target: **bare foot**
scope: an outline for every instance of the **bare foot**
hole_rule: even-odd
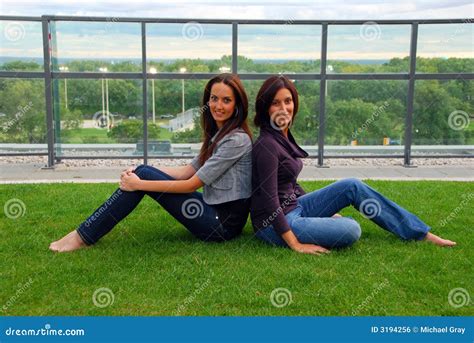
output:
[[[335,214],[331,217],[336,218],[340,218],[343,216],[338,213]]]
[[[68,252],[76,250],[81,248],[87,246],[79,235],[76,230],[74,230],[59,240],[54,242],[50,244],[49,249],[56,252]]]
[[[427,233],[425,240],[426,240],[436,245],[443,247],[449,247],[454,246],[457,244],[456,242],[445,239],[442,238],[431,233]]]

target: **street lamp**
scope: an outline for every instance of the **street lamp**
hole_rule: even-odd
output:
[[[327,74],[329,74],[333,72],[334,70],[333,66],[331,65],[327,65]],[[329,84],[327,80],[326,82],[325,95],[326,99],[328,96],[328,88]]]
[[[152,83],[152,116],[153,124],[155,124],[155,93],[154,82],[154,78],[151,79]],[[152,67],[151,69],[150,67],[150,72],[151,74],[155,74],[157,73],[157,69]]]
[[[102,78],[102,115],[106,117],[107,132],[108,131],[110,131],[110,126],[109,109],[109,105],[108,86],[108,80],[109,79],[105,78],[105,101],[104,98],[104,78]],[[98,69],[103,73],[105,73],[108,71],[107,67],[102,67]],[[104,107],[104,100],[105,102],[105,110]],[[106,112],[107,114],[104,113]]]
[[[185,111],[185,106],[184,89],[184,79],[182,79],[182,113],[186,112]],[[183,73],[184,73],[188,70],[184,67],[182,67],[181,69],[180,67],[180,72]]]
[[[67,88],[67,80],[65,77],[64,81],[65,85],[65,108],[68,109],[68,105]],[[62,72],[66,72],[70,69],[66,66],[60,66],[59,69]]]

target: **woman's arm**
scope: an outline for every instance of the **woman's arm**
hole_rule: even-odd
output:
[[[196,171],[191,164],[187,164],[189,165],[174,167],[161,167],[157,168],[159,169],[172,177],[177,180],[187,180],[191,178],[196,172]]]
[[[192,165],[188,164],[189,165],[174,167],[161,167],[157,168],[159,169],[172,177],[177,180],[186,180],[190,178],[196,173],[196,171]],[[128,174],[133,172],[135,169],[135,167],[131,167],[127,169],[124,172]]]
[[[125,191],[134,191],[138,190],[155,192],[178,193],[188,193],[193,192],[205,184],[210,185],[240,159],[246,153],[251,149],[251,139],[246,135],[233,134],[227,136],[221,140],[210,158],[200,168],[197,158],[193,159],[194,162],[186,166],[178,168],[159,168],[164,172],[178,180],[155,181],[141,180],[137,175],[128,170],[121,174],[120,188]],[[198,173],[195,169],[199,169]]]
[[[178,193],[190,193],[195,191],[199,188],[203,186],[203,182],[195,175],[190,178],[186,180],[172,180],[160,181],[142,180],[134,173],[127,173],[123,172],[121,176],[120,185],[120,189],[124,191],[138,191],[136,190],[155,192]]]

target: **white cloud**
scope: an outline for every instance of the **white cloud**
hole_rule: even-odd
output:
[[[190,1],[140,0],[136,1],[102,0],[77,0],[73,2],[54,0],[33,1],[17,0],[1,0],[2,15],[32,15],[37,16],[45,14],[58,15],[109,16],[180,18],[284,19],[372,19],[402,19],[455,18],[472,17],[474,13],[474,3],[469,0],[441,0],[437,1],[413,0],[384,1],[380,0],[359,0],[349,1],[335,0],[331,1],[323,0],[311,0],[291,2],[275,1],[236,1],[232,2],[214,1]]]
[[[279,19],[288,20],[289,25],[281,26],[241,26],[239,30],[239,53],[252,58],[295,58],[318,58],[320,46],[320,26],[311,30],[305,26],[291,25],[292,20],[305,19],[359,19],[375,21],[379,19],[419,19],[473,17],[474,5],[471,1],[457,0],[452,1],[442,0],[438,1],[408,0],[393,1],[369,0],[298,1],[290,3],[279,1],[235,1],[230,4],[222,1],[111,1],[81,0],[69,3],[55,0],[44,1],[0,0],[2,14],[29,15],[39,16],[43,14],[118,17],[203,18],[227,19],[231,18],[248,19]],[[89,23],[59,23],[58,27],[61,57],[82,57],[139,58],[141,52],[139,24]],[[330,28],[328,40],[328,58],[361,59],[406,57],[409,46],[409,30],[405,24],[405,29],[397,31],[395,26],[383,26],[380,39],[370,44],[361,40],[358,27],[343,26]],[[210,29],[208,25],[201,40],[188,42],[181,35],[181,25],[154,33],[150,25],[148,30],[149,58],[219,58],[224,54],[229,54],[231,49],[230,25],[226,25],[226,29]],[[418,55],[443,57],[448,56],[473,57],[473,24],[459,25],[420,25]],[[27,23],[25,37],[19,42],[9,42],[0,36],[1,56],[42,56],[40,22],[28,27]],[[104,26],[108,27],[107,32],[100,34]]]

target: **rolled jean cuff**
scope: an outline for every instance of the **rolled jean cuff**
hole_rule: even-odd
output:
[[[94,242],[88,238],[87,239],[87,234],[85,232],[81,232],[80,227],[77,229],[76,230],[77,232],[83,241],[86,245],[92,245],[96,242]]]
[[[427,235],[431,229],[429,226],[426,230],[427,231],[422,231],[418,232],[418,234],[412,238],[412,239],[420,241],[426,238]]]

